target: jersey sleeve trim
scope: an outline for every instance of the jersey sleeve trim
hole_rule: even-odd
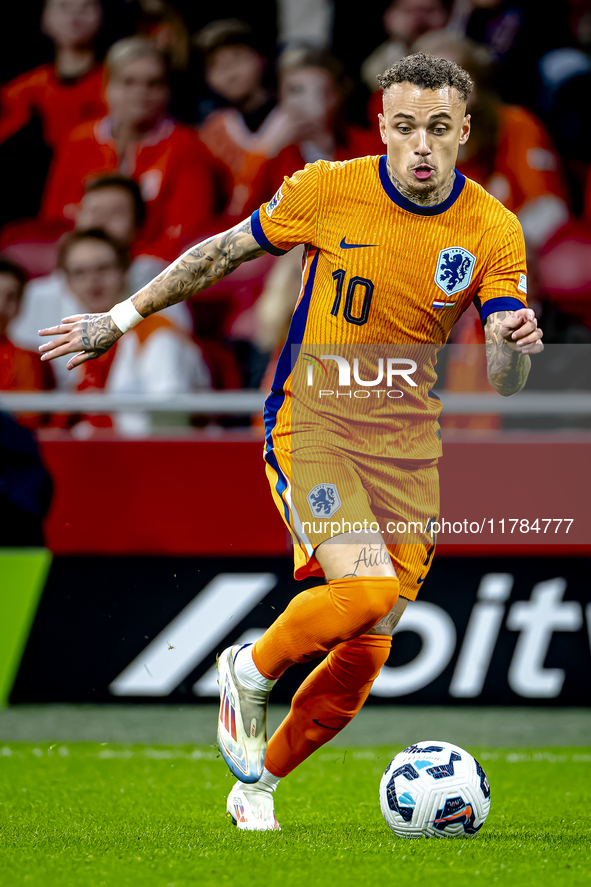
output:
[[[508,310],[515,311],[527,306],[523,302],[516,298],[512,297],[497,297],[489,299],[482,305],[478,296],[475,296],[474,303],[480,316],[483,325],[488,316],[499,311]]]
[[[251,230],[260,247],[275,256],[284,256],[288,251],[280,248],[271,243],[264,233],[259,216],[260,210],[258,209],[251,214]]]

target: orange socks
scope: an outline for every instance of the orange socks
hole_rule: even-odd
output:
[[[398,599],[399,581],[394,577],[354,577],[331,581],[327,584],[301,593],[292,600],[284,612],[255,644],[253,650],[253,661],[260,673],[269,680],[279,678],[288,667],[297,662],[301,663],[325,654],[341,642],[357,637],[376,625],[393,607]]]
[[[366,700],[374,680],[387,660],[390,651],[391,637],[380,635],[363,635],[339,645],[332,650],[325,659],[305,680],[294,696],[289,714],[270,740],[265,759],[265,768],[276,776],[284,777],[317,749],[332,738],[353,719]]]

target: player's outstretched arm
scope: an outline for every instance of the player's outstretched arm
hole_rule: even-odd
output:
[[[60,325],[38,331],[39,335],[56,337],[39,347],[43,360],[50,360],[66,354],[76,354],[66,365],[71,369],[106,352],[128,329],[147,316],[190,297],[219,281],[243,262],[266,254],[252,234],[250,218],[233,228],[198,244],[187,251],[132,297],[116,306],[109,313],[75,315],[63,319]]]
[[[515,311],[502,311],[491,314],[486,320],[485,333],[488,380],[498,393],[504,396],[509,396],[521,390],[525,385],[531,366],[530,354],[541,352],[544,347],[542,341],[542,330],[538,328],[536,318],[532,309],[524,308]]]

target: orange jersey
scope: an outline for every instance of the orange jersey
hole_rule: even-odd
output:
[[[106,173],[118,171],[133,178],[139,185],[146,204],[146,221],[140,233],[142,253],[172,260],[178,255],[185,243],[211,227],[214,201],[209,158],[195,131],[169,118],[164,118],[136,145],[130,146],[124,159],[118,157],[115,142],[112,137],[110,118],[85,123],[74,129],[69,140],[57,151],[46,183],[42,205],[42,216],[49,220],[75,219],[76,207],[83,197],[85,184],[88,180]]]
[[[438,422],[442,402],[431,391],[436,381],[435,359],[458,318],[474,300],[483,321],[491,313],[525,307],[526,268],[524,238],[517,218],[480,186],[458,173],[450,196],[436,207],[419,207],[402,196],[388,177],[386,157],[371,156],[344,162],[317,161],[285,180],[276,195],[252,215],[252,232],[262,248],[279,255],[298,244],[305,244],[302,288],[265,410],[267,459],[275,446],[292,452],[302,445],[333,444],[346,452],[401,459],[434,459],[441,454]]]
[[[45,64],[21,75],[5,85],[0,94],[2,113],[0,119],[0,143],[12,136],[28,123],[36,113],[42,120],[44,138],[47,144],[54,148],[67,137],[72,129],[85,121],[97,118],[106,112],[104,96],[102,65],[95,65],[89,72],[74,80],[64,80],[58,77],[53,64]]]

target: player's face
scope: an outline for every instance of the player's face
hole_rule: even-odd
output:
[[[129,246],[135,237],[135,206],[131,193],[124,188],[113,186],[90,192],[84,196],[76,223],[76,227],[80,229],[100,228],[110,235],[114,239]]]
[[[64,266],[69,287],[89,313],[101,313],[109,311],[114,305],[125,297],[126,281],[125,271],[120,267],[116,254],[110,244],[88,238],[73,245],[67,253]]]
[[[428,197],[430,193],[444,187],[452,178],[459,147],[467,141],[470,133],[470,117],[465,112],[465,106],[455,89],[447,87],[439,90],[425,89],[404,83],[391,85],[384,93],[384,112],[379,117],[380,133],[387,150],[390,166],[394,175],[404,188],[420,197]]]
[[[166,110],[169,94],[163,64],[154,56],[146,56],[121,65],[113,75],[107,87],[107,98],[110,114],[117,123],[143,127],[154,125]]]

